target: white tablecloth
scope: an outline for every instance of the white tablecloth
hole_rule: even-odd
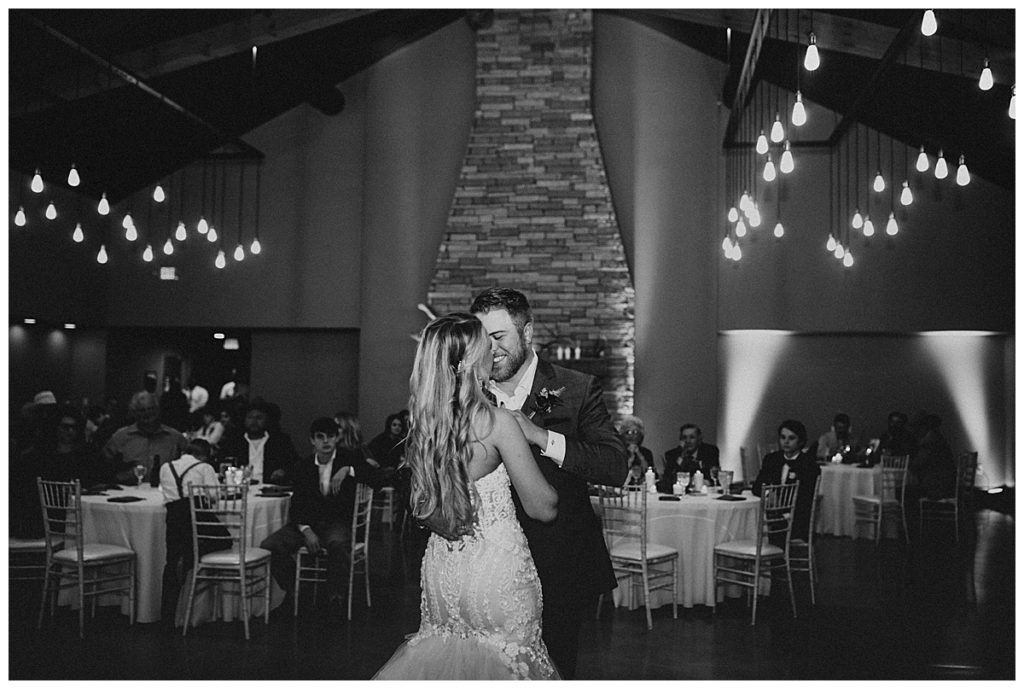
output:
[[[82,497],[85,541],[125,546],[135,550],[137,557],[136,622],[145,623],[160,621],[163,570],[166,562],[166,531],[164,502],[159,489],[145,485],[139,488],[126,486],[123,490],[108,490],[106,496],[86,496]],[[269,498],[258,497],[254,485],[248,499],[248,521],[251,543],[257,545],[286,522],[289,497]],[[141,497],[141,501],[125,503],[110,503],[108,498],[122,495]],[[272,607],[284,597],[278,588],[278,595],[272,597]],[[128,614],[127,600],[121,604],[123,614]],[[62,602],[73,598],[72,592],[61,597]],[[110,604],[116,604],[117,597],[110,597]],[[229,609],[225,617],[232,615]]]
[[[678,501],[660,501],[656,495],[648,495],[648,541],[673,547],[680,552],[679,571],[680,604],[687,608],[697,605],[712,605],[716,599],[713,550],[715,545],[732,540],[754,538],[760,499],[747,493],[744,501],[725,501],[715,499],[717,495],[701,496],[684,496]],[[613,594],[616,605],[626,605],[633,608],[643,604],[642,598],[633,601],[628,586],[620,585]],[[652,591],[652,608],[672,604],[672,590]],[[738,596],[741,590],[737,587],[722,587],[716,600],[722,600],[726,594]]]
[[[821,510],[816,528],[816,533],[851,537],[855,536],[854,508],[852,499],[853,495],[876,495],[880,482],[881,467],[877,466],[872,468],[862,468],[855,465],[830,463],[821,466],[822,471],[820,491],[822,496]],[[867,536],[869,529],[861,528],[861,535]]]

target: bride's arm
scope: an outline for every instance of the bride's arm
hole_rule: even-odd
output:
[[[553,487],[546,481],[538,467],[524,435],[518,424],[511,414],[502,409],[495,409],[496,422],[492,438],[527,514],[534,519],[545,522],[553,521],[557,514],[557,494]]]

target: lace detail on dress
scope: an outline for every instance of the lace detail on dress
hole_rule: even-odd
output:
[[[526,540],[515,514],[507,471],[503,464],[476,482],[478,498],[476,532],[451,542],[435,534],[430,537],[422,563],[421,627],[407,644],[414,646],[428,639],[473,639],[497,651],[505,665],[515,677],[552,677],[554,671],[542,640],[540,623],[542,604],[541,586]]]

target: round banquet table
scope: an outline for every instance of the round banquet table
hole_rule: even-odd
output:
[[[852,498],[856,495],[876,495],[880,487],[881,467],[863,468],[849,464],[826,463],[822,467],[820,491],[822,502],[815,533],[852,537],[856,535],[854,509]],[[867,536],[869,529],[860,529]]]
[[[679,501],[663,501],[658,499],[659,495],[649,495],[647,504],[648,542],[674,547],[680,554],[678,574],[679,578],[680,604],[687,608],[697,605],[713,605],[727,596],[740,597],[742,589],[734,586],[722,586],[716,598],[713,549],[718,544],[733,540],[754,538],[756,530],[760,499],[746,492],[742,501],[717,500],[717,495],[683,495]],[[642,593],[634,596],[625,581],[612,592],[615,604],[634,608],[643,605]],[[672,604],[672,590],[659,590],[651,593],[651,608]]]
[[[163,570],[166,562],[166,541],[165,506],[160,489],[145,485],[140,487],[122,486],[123,490],[107,490],[106,495],[82,496],[82,500],[85,542],[97,542],[129,547],[137,553],[136,622],[143,623],[160,621]],[[258,546],[262,540],[286,523],[290,497],[258,497],[259,486],[252,486],[247,501],[247,507],[250,542]],[[221,614],[227,620],[234,615],[228,600],[232,596],[222,596],[225,601]],[[285,594],[275,584],[271,607],[279,605]],[[143,500],[133,502],[109,502],[110,497],[133,496]],[[253,601],[253,615],[262,614],[262,597]],[[118,604],[119,596],[101,597],[100,604]],[[72,591],[62,592],[61,603],[70,602],[74,596]],[[128,614],[128,601],[121,601],[122,613]],[[183,598],[187,597],[187,588],[183,587]],[[183,601],[179,601],[179,609],[183,608]],[[204,618],[211,618],[208,611]]]

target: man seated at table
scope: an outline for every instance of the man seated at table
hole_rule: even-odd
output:
[[[698,470],[704,475],[706,481],[710,481],[714,471],[720,467],[719,450],[716,446],[703,442],[701,429],[694,423],[686,423],[679,428],[679,445],[664,453],[664,465],[665,469],[657,486],[660,492],[671,493],[673,485],[676,481],[677,472],[689,475]]]
[[[887,418],[887,429],[880,439],[876,454],[880,455],[884,453],[894,456],[901,456],[912,455],[916,449],[916,441],[908,426],[908,416],[900,411],[892,411]]]
[[[273,577],[290,598],[294,586],[295,554],[303,546],[313,553],[327,551],[327,585],[329,604],[332,613],[341,614],[345,579],[352,543],[351,524],[355,500],[356,481],[365,482],[373,474],[362,452],[338,452],[340,429],[334,419],[322,417],[313,421],[310,427],[310,441],[315,453],[293,467],[294,490],[289,507],[289,523],[265,539],[259,546],[272,552],[271,567]]]
[[[141,391],[134,394],[128,406],[135,422],[116,431],[107,442],[103,451],[105,459],[112,465],[116,482],[124,484],[135,485],[137,480],[133,472],[135,466],[140,464],[146,467],[147,472],[143,480],[155,483],[159,476],[159,463],[168,462],[178,459],[187,445],[187,439],[177,430],[161,423],[159,405],[156,395],[147,391]]]
[[[837,455],[841,456],[843,462],[853,462],[861,449],[861,443],[853,431],[850,416],[844,413],[838,413],[834,416],[832,427],[818,438],[817,455],[819,460],[830,461]]]
[[[245,432],[241,435],[223,439],[220,457],[226,461],[233,456],[235,465],[243,467],[248,466],[252,468],[252,478],[263,483],[290,483],[286,471],[298,460],[298,456],[288,436],[270,427],[270,420],[274,414],[272,408],[260,398],[256,398],[247,405],[244,423]]]
[[[791,532],[791,537],[795,539],[807,539],[816,480],[822,471],[815,460],[805,449],[807,438],[806,428],[801,422],[794,420],[787,420],[782,422],[778,428],[780,450],[768,454],[763,458],[760,470],[752,486],[753,495],[761,496],[763,486],[798,481],[797,498]]]

